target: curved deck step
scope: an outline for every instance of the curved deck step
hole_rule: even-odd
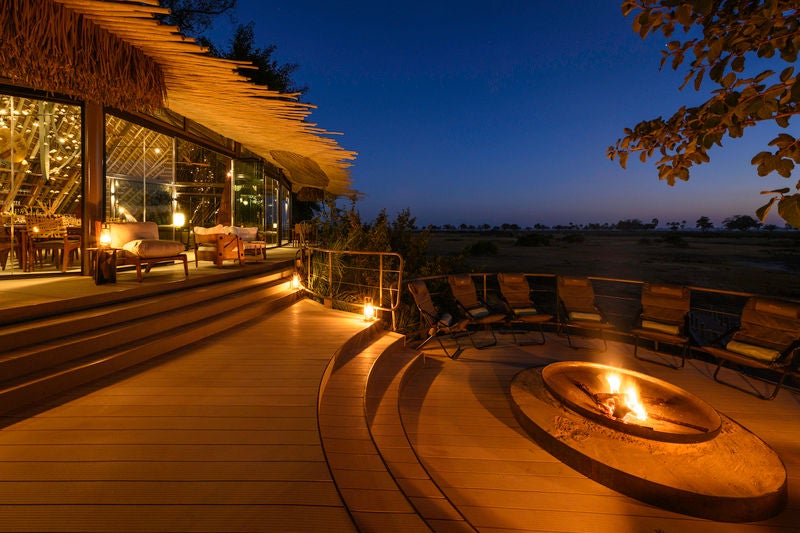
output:
[[[424,520],[419,516],[388,470],[367,427],[364,399],[367,382],[374,362],[382,354],[403,343],[403,337],[392,333],[388,333],[356,353],[339,352],[331,361],[328,372],[320,388],[318,420],[322,445],[333,479],[342,498],[358,528],[363,531],[430,531]]]
[[[320,390],[319,417],[320,435],[328,464],[337,487],[357,526],[364,531],[475,531],[442,493],[419,462],[405,434],[399,414],[398,399],[405,372],[423,360],[418,352],[404,349],[404,337],[393,333],[386,333],[365,348],[353,353],[343,350],[330,362],[328,374]]]
[[[408,377],[425,364],[425,358],[417,351],[405,349],[385,354],[376,361],[367,385],[366,400],[366,411],[370,432],[383,459],[398,485],[423,519],[434,532],[472,532],[476,531],[434,482],[418,458],[405,431],[400,414],[399,405],[400,394]]]

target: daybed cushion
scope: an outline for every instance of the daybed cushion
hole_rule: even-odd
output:
[[[124,250],[138,256],[143,259],[165,257],[172,257],[184,252],[184,247],[183,243],[175,241],[152,239],[138,239],[126,243],[123,247]]]
[[[218,234],[222,234],[227,233],[226,228],[221,224],[219,224],[210,228],[198,227],[194,227],[194,233],[199,235]]]
[[[680,334],[680,326],[672,324],[668,324],[660,322],[646,320],[642,320],[642,325],[641,323],[643,329],[653,330],[672,335],[676,335],[676,336]]]
[[[226,227],[227,233],[231,233],[235,234],[245,242],[249,241],[253,241],[257,239],[258,227],[245,227],[229,226],[231,227]]]
[[[124,248],[125,244],[131,241],[142,239],[150,239],[157,240],[159,236],[158,233],[158,227],[155,222],[149,221],[147,222],[117,223],[112,223],[109,225],[111,240],[110,244],[112,248]]]
[[[602,318],[600,314],[596,313],[584,312],[577,311],[575,312],[569,312],[569,319],[575,321],[581,321],[602,322]]]
[[[771,363],[777,360],[781,353],[780,351],[760,346],[753,345],[735,340],[731,340],[726,346],[726,350],[767,363]]]
[[[483,318],[489,315],[490,311],[484,306],[473,308],[468,310],[468,313],[471,317],[476,319]]]

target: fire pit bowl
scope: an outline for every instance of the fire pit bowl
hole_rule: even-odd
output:
[[[787,504],[788,497],[786,469],[777,454],[758,437],[693,395],[675,386],[640,373],[593,363],[566,362],[524,370],[515,376],[510,386],[511,406],[518,423],[543,449],[582,474],[618,492],[658,507],[683,514],[725,522],[747,522],[767,519],[781,512]],[[607,373],[619,373],[623,381],[631,380],[639,388],[639,398],[649,416],[643,420],[631,420],[627,409],[610,409],[607,404],[619,402],[622,394],[605,390],[604,377]]]
[[[549,392],[575,411],[598,423],[629,434],[661,441],[686,443],[710,440],[718,434],[721,426],[721,419],[717,411],[697,397],[676,386],[641,373],[599,364],[580,362],[562,362],[549,365],[542,370],[542,377]],[[647,415],[646,420],[639,420],[634,416],[616,416],[604,402],[621,402],[620,395],[608,392],[609,387],[606,378],[611,375],[619,376],[622,382],[634,386]]]

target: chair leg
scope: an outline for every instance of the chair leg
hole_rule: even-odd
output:
[[[634,338],[634,350],[633,354],[636,359],[664,366],[675,369],[680,369],[685,366],[688,350],[688,343],[682,344],[681,359],[680,364],[676,366],[675,365],[671,365],[666,362],[640,356],[638,353],[639,337],[637,334]],[[658,343],[654,342],[654,351],[658,351]]]
[[[752,394],[763,400],[773,400],[777,395],[788,373],[788,367],[783,369],[779,379],[776,384],[775,387],[769,395],[760,394],[754,387],[752,390],[737,386],[732,383],[719,379],[719,374],[724,362],[722,359],[717,359],[717,367],[713,375],[714,380],[722,384],[746,393]],[[745,380],[750,379],[757,379],[760,381],[765,381],[758,378],[749,376],[745,376],[742,372],[738,372]]]
[[[589,349],[589,347],[584,347],[576,346],[571,342],[571,338],[569,334],[569,325],[565,324],[563,330],[568,341],[569,346],[574,349]],[[604,329],[600,329],[600,337],[603,342],[603,352],[607,351],[608,347]]]
[[[536,324],[538,329],[539,334],[541,338],[540,342],[535,341],[523,342],[517,342],[516,331],[512,322],[510,325],[513,340],[514,344],[519,346],[536,345],[543,345],[547,342],[544,333],[543,328],[541,323]],[[521,326],[525,325],[525,322],[521,322],[520,325]]]
[[[467,333],[473,346],[477,349],[484,349],[493,346],[497,345],[497,339],[493,329],[490,324],[486,324],[485,329],[491,333],[492,337],[492,341],[486,344],[478,345],[475,341],[472,334],[467,329]]]
[[[451,354],[447,349],[442,341],[441,337],[438,335],[439,331],[435,331],[430,334],[428,338],[417,346],[416,349],[422,351],[423,347],[429,342],[434,339],[436,339],[440,345],[442,349],[448,357],[455,360],[459,357],[463,349],[458,341],[457,337],[454,335],[451,336],[456,343],[457,347],[455,351]]]

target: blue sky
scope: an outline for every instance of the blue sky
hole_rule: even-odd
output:
[[[605,158],[606,148],[640,120],[670,115],[683,103],[701,102],[706,93],[679,89],[683,74],[658,69],[663,40],[657,36],[642,40],[631,29],[631,20],[621,17],[620,0],[515,0],[488,2],[438,0],[397,2],[297,0],[291,3],[260,0],[239,0],[238,23],[254,21],[257,46],[276,45],[278,62],[299,64],[294,80],[310,89],[304,99],[318,106],[310,119],[328,131],[344,132],[335,138],[343,147],[360,152],[352,170],[353,186],[365,195],[356,205],[366,221],[385,208],[390,216],[407,207],[420,224],[553,224],[609,222],[630,218],[686,221],[690,228],[700,216],[708,216],[718,225],[728,216],[753,213],[765,199],[758,191],[793,185],[780,177],[759,178],[749,160],[770,141],[775,128],[759,127],[711,152],[711,163],[693,169],[691,180],[671,187],[658,180],[655,164],[632,161],[626,171]],[[219,19],[210,37],[225,47],[232,24],[226,17]],[[784,225],[774,214],[767,221]]]

